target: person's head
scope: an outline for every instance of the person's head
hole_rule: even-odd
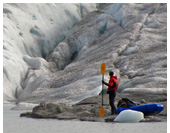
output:
[[[111,69],[109,72],[109,76],[113,76],[114,74],[114,73]]]

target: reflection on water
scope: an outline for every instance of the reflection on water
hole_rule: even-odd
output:
[[[84,122],[73,120],[67,121],[63,120],[49,119],[36,119],[19,117],[20,113],[26,112],[25,110],[23,111],[17,111],[11,110],[9,109],[13,107],[12,106],[7,104],[4,104],[3,109],[3,127],[4,133],[54,133],[111,133],[115,132],[124,133],[167,133],[167,122],[137,123],[113,123],[93,122]]]

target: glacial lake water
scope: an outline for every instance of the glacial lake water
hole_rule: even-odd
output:
[[[8,104],[4,104],[3,107],[3,133],[167,133],[167,122],[153,122],[125,123],[116,123],[112,122],[108,123],[102,122],[88,122],[73,120],[67,120],[45,119],[36,119],[20,117],[20,113],[26,112],[28,111],[22,110],[18,111],[14,110],[10,110],[13,106]]]

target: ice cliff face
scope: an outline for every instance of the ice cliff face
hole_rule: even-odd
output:
[[[3,69],[4,75],[4,100],[16,100],[37,103],[43,101],[50,101],[70,103],[76,102],[90,96],[97,95],[101,89],[101,83],[100,64],[106,62],[107,71],[112,69],[118,77],[120,82],[119,91],[128,88],[146,88],[151,89],[158,88],[164,90],[163,93],[166,93],[167,75],[167,4],[107,4],[98,10],[95,4],[4,4],[3,15],[4,27],[4,42],[3,46],[4,64]],[[104,80],[108,80],[107,72]]]
[[[66,37],[71,28],[81,20],[83,16],[92,11],[96,10],[96,4],[3,4],[3,19],[4,25],[3,23],[4,38],[3,42],[4,42],[3,46],[4,64],[3,68],[4,76],[3,74],[4,80],[4,99],[9,100],[16,99],[20,94],[23,89],[27,86],[28,82],[32,82],[35,78],[41,75],[41,73],[47,73],[51,71],[52,66],[55,66],[55,64],[51,62],[48,62],[44,59],[48,53],[52,50],[57,46],[59,42],[63,41]],[[38,72],[32,72],[32,70],[38,70]]]

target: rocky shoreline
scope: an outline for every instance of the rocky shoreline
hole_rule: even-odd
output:
[[[76,120],[87,121],[106,122],[113,122],[113,119],[118,115],[111,115],[109,103],[107,94],[105,94],[104,97],[104,105],[105,116],[103,117],[99,117],[99,113],[101,106],[101,102],[102,96],[100,95],[93,97],[88,98],[76,104],[71,106],[61,103],[53,103],[43,102],[33,108],[32,112],[27,112],[20,114],[21,117],[36,118],[50,119],[67,120],[78,119]],[[140,122],[152,122],[163,121],[167,121],[167,95],[165,94],[159,94],[135,93],[117,93],[115,105],[117,106],[118,101],[122,98],[128,98],[136,103],[141,104],[155,103],[159,103],[163,104],[164,108],[162,112],[156,115],[145,116],[145,119]]]

